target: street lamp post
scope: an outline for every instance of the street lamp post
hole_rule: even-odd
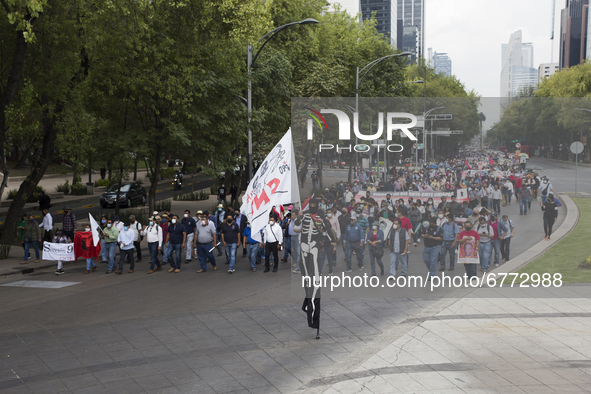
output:
[[[423,158],[425,164],[426,162],[427,158],[426,151],[427,149],[426,144],[425,131],[425,126],[427,119],[427,115],[436,110],[443,109],[445,109],[445,107],[438,107],[430,109],[430,110],[423,113]],[[431,143],[432,141],[432,133],[431,135]],[[431,125],[431,130],[432,128],[432,123]]]
[[[356,91],[355,89],[356,96],[356,100],[355,113],[359,114],[358,113],[359,86],[364,77],[379,63],[384,60],[388,58],[406,56],[412,55],[412,52],[402,52],[402,53],[384,56],[371,62],[364,67],[360,70],[358,66],[356,69]],[[356,152],[356,166],[358,166],[358,156]],[[357,143],[357,136],[356,138],[356,145]],[[360,77],[361,72],[363,75]],[[366,70],[364,74],[363,71]]]
[[[249,43],[247,47],[247,64],[248,86],[247,100],[248,122],[248,182],[252,179],[253,174],[252,157],[252,131],[250,126],[252,111],[251,73],[251,71],[260,53],[267,43],[281,31],[288,27],[296,25],[315,24],[319,23],[316,19],[308,18],[301,21],[289,23],[276,28],[270,31],[258,40],[258,44],[262,42],[262,44],[254,56],[252,56],[253,50],[253,46]]]

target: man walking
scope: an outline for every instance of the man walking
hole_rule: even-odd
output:
[[[207,269],[207,259],[209,259],[215,272],[217,269],[215,258],[212,252],[216,243],[216,229],[213,223],[209,219],[210,216],[208,211],[204,211],[199,224],[197,224],[194,241],[194,243],[200,263],[200,268],[196,273],[204,273]]]
[[[218,189],[218,200],[219,204],[222,204],[227,205],[227,196],[226,198],[227,190],[224,184],[222,184]]]
[[[514,234],[515,228],[512,221],[508,217],[507,215],[503,215],[500,224],[500,230],[499,230],[501,241],[501,253],[503,261],[509,261],[510,257],[510,244]]]
[[[223,209],[223,204],[220,203],[217,207],[217,210],[215,214],[215,220],[216,218],[215,224],[217,239],[221,241],[221,228],[225,218],[226,213]],[[218,253],[218,257],[223,255],[222,254],[222,247],[221,243],[217,247]]]
[[[455,249],[457,244],[457,240],[459,233],[459,226],[453,221],[453,217],[450,213],[445,217],[445,221],[441,227],[443,231],[443,240],[441,248],[440,257],[440,271],[445,271],[446,262],[445,262],[447,254],[449,251],[450,260],[449,271],[454,271],[455,267]]]
[[[149,250],[151,257],[151,264],[149,269],[148,274],[158,271],[162,269],[158,256],[158,251],[161,250],[163,238],[162,237],[162,230],[156,222],[154,217],[150,217],[148,227],[145,227],[141,235],[146,236]]]
[[[363,254],[363,245],[365,237],[365,234],[361,227],[357,222],[357,215],[353,213],[351,216],[350,223],[347,227],[345,234],[343,237],[343,244],[346,248],[346,260],[347,268],[345,272],[348,273],[352,271],[352,255],[354,250],[357,257],[358,265],[358,270],[363,270],[364,267],[363,262],[364,257]]]
[[[64,213],[62,221],[63,225],[62,228],[64,233],[70,240],[70,242],[73,242],[76,231],[76,217],[71,211],[70,207],[67,206],[63,208]]]
[[[500,257],[501,255],[500,250],[501,240],[499,236],[499,224],[497,218],[495,214],[491,214],[490,218],[489,223],[493,230],[493,237],[491,240],[491,247],[494,252],[494,266],[497,267],[499,266]],[[492,251],[491,253],[491,259],[492,257]]]
[[[124,223],[123,230],[118,236],[117,242],[118,242],[120,249],[120,256],[119,269],[116,273],[120,275],[122,274],[124,263],[127,257],[130,262],[130,268],[129,273],[133,273],[135,264],[134,257],[134,245],[135,235],[133,231],[129,227],[130,223]]]
[[[519,197],[520,215],[527,215],[528,206],[532,203],[530,203],[531,194],[530,190],[527,186],[523,185],[519,190]]]
[[[390,251],[390,272],[389,276],[394,277],[398,271],[399,261],[401,264],[401,269],[400,276],[407,276],[408,264],[408,247],[410,243],[410,239],[406,230],[402,228],[400,219],[396,218],[394,221],[388,242]]]
[[[421,228],[421,237],[424,241],[423,260],[429,271],[429,279],[436,275],[437,263],[440,252],[440,247],[443,241],[443,230],[436,225],[437,219],[438,218],[432,217],[429,222],[429,226]]]
[[[222,236],[222,243],[226,250],[226,254],[229,260],[229,266],[228,273],[233,274],[235,270],[236,252],[238,244],[240,240],[240,229],[238,224],[234,221],[234,217],[232,215],[228,215],[225,222],[222,226],[221,232]]]
[[[247,222],[247,226],[243,233],[243,246],[246,248],[252,272],[256,272],[256,268],[257,256],[259,249],[263,245],[252,238],[252,230],[249,222]]]
[[[168,272],[170,273],[174,272],[176,273],[180,272],[182,260],[181,250],[184,249],[187,235],[185,226],[184,226],[178,222],[178,215],[173,215],[172,218],[170,226],[169,224],[166,244],[170,247],[169,258],[169,262],[171,267]],[[176,263],[175,260],[175,254],[176,256]]]
[[[479,254],[479,258],[482,271],[486,274],[489,270],[489,266],[492,254],[492,245],[491,241],[494,236],[494,231],[490,225],[486,222],[486,218],[480,215],[479,222],[476,226],[476,231],[480,238],[479,249],[478,247]]]
[[[109,274],[115,269],[116,264],[115,259],[117,247],[119,232],[113,225],[112,220],[108,219],[106,223],[106,227],[102,230],[104,234],[101,235],[105,243],[105,247],[107,251],[108,260],[108,264],[106,273]]]
[[[129,215],[130,223],[130,228],[134,233],[136,237],[134,241],[134,246],[136,251],[137,257],[137,262],[141,262],[142,257],[141,248],[141,241],[143,238],[142,232],[145,227],[142,227],[141,223],[137,222],[135,215]]]
[[[468,222],[464,222],[464,230],[459,234],[458,238],[458,242],[461,248],[466,242],[471,241],[475,241],[475,248],[478,249],[479,247],[480,237],[476,231],[472,227],[472,223]],[[476,264],[472,263],[468,264],[464,264],[464,265],[468,279],[472,278],[477,276],[477,269]]]
[[[181,220],[181,224],[185,227],[186,231],[185,254],[185,263],[187,264],[192,261],[192,256],[196,224],[195,220],[190,215],[190,210],[185,210],[183,219]]]
[[[43,218],[42,223],[39,227],[44,230],[43,241],[48,242],[52,242],[51,231],[52,233],[53,224],[53,220],[51,214],[49,213],[47,208],[43,209]]]
[[[491,194],[492,200],[492,211],[496,213],[496,214],[500,214],[501,210],[501,205],[502,193],[499,187],[498,183],[495,183]]]
[[[274,260],[273,272],[277,272],[279,259],[278,256],[278,251],[281,246],[283,242],[282,230],[280,225],[276,223],[276,215],[271,214],[269,219],[269,223],[265,227],[264,231],[265,239],[265,267],[264,272],[268,272],[270,269],[270,262],[269,260],[272,252]]]
[[[38,200],[39,206],[39,210],[42,211],[51,207],[51,198],[42,190],[41,189],[39,196],[39,202]]]

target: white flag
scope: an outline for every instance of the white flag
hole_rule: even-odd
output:
[[[261,241],[260,232],[268,222],[270,212],[273,206],[278,207],[285,204],[299,202],[300,197],[291,130],[290,128],[266,158],[251,181],[242,199],[242,205],[240,211],[245,213],[251,225],[251,237],[257,241]]]
[[[99,232],[99,229],[102,233],[102,230],[96,221],[90,213],[89,214],[90,225],[91,229],[93,238],[93,243],[95,247],[100,241]]]

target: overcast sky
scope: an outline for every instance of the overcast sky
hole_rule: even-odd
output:
[[[452,60],[452,71],[465,85],[468,90],[474,90],[483,97],[498,97],[500,93],[501,43],[508,43],[510,34],[521,29],[523,42],[532,42],[534,46],[534,64],[536,69],[540,63],[551,63],[552,0],[426,0],[426,47],[438,52],[447,53]],[[558,54],[560,22],[560,11],[565,5],[565,0],[556,0],[555,36],[554,45],[554,62],[558,62]],[[358,9],[359,0],[337,0],[349,11]]]

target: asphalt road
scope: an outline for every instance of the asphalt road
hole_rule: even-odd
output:
[[[291,273],[290,263],[281,263],[278,273],[249,272],[247,259],[237,257],[236,273],[229,275],[223,257],[217,259],[219,269],[214,272],[209,264],[207,273],[197,274],[199,267],[197,260],[182,265],[181,273],[166,273],[168,266],[162,271],[147,276],[148,258],[137,264],[133,274],[115,275],[105,275],[105,264],[100,264],[96,272],[84,276],[83,264],[67,268],[66,274],[58,277],[51,270],[0,280],[0,354],[5,358],[10,352],[11,362],[0,363],[0,390],[42,384],[46,390],[55,392],[69,388],[69,376],[77,375],[88,385],[97,385],[118,393],[125,384],[142,384],[136,375],[141,373],[163,379],[151,365],[183,361],[182,368],[193,368],[183,357],[199,358],[205,365],[194,366],[195,371],[209,366],[212,374],[222,371],[220,358],[229,356],[242,368],[254,368],[253,377],[266,379],[277,388],[283,384],[290,385],[282,392],[294,392],[290,389],[314,377],[320,369],[332,365],[336,351],[344,352],[366,344],[366,340],[377,337],[382,330],[413,315],[412,311],[428,308],[453,292],[432,293],[427,288],[404,294],[405,300],[392,300],[400,295],[393,291],[351,293],[336,302],[324,291],[322,334],[327,341],[308,342],[313,336],[299,307],[304,294],[292,291],[292,283],[299,278]],[[516,231],[511,253],[514,257],[543,240],[542,213],[534,201],[530,215],[520,217],[517,203],[503,209],[515,223]],[[555,189],[568,188],[571,169],[568,164],[538,161],[543,173],[551,176]],[[63,288],[36,288],[3,286],[21,280],[74,283]],[[421,244],[411,250],[409,275],[425,275]],[[224,392],[219,383],[209,383],[206,390],[201,386],[179,391],[186,392]],[[326,170],[324,182],[335,182],[346,176],[346,172]],[[339,244],[335,272],[339,276],[344,270],[343,251]],[[79,216],[101,208],[79,205],[72,208]],[[172,196],[172,191],[161,185],[158,200]],[[364,271],[353,271],[353,275],[370,274],[369,259],[366,255]],[[300,355],[313,367],[288,364],[300,360],[292,354]],[[202,382],[208,377],[199,375],[186,383]],[[463,267],[458,268],[445,274],[464,274]],[[557,226],[564,220],[565,212],[561,209]],[[127,363],[132,362],[123,375],[118,373]],[[258,358],[270,355],[276,360]],[[245,387],[244,379],[234,376]],[[309,355],[301,355],[305,348]],[[276,372],[277,383],[272,381]],[[260,392],[276,392],[270,389]]]
[[[528,160],[528,166],[535,166],[543,168],[537,172],[542,175],[546,175],[550,180],[555,192],[575,192],[575,177],[577,180],[577,191],[591,193],[591,166],[587,165],[579,165],[577,170],[575,163],[550,160],[535,158]]]

